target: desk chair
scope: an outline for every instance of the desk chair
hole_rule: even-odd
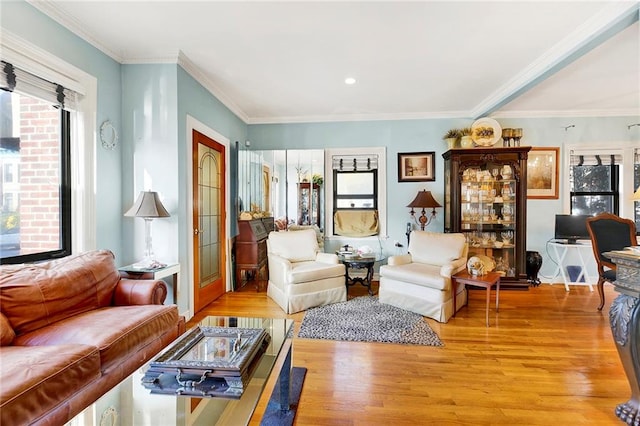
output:
[[[636,246],[637,244],[635,223],[629,219],[625,219],[613,214],[607,213],[601,213],[596,216],[588,218],[586,222],[594,254],[597,264],[599,279],[598,277],[597,287],[600,298],[600,304],[597,309],[602,311],[605,301],[603,286],[605,281],[612,282],[616,280],[616,265],[601,253],[616,250],[621,250],[629,246]]]

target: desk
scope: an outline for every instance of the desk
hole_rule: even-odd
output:
[[[593,257],[593,251],[590,243],[582,244],[583,243],[570,244],[555,242],[550,242],[551,247],[553,248],[557,263],[556,269],[550,281],[552,285],[556,277],[561,276],[565,286],[566,291],[569,291],[569,285],[587,285],[592,293],[593,287],[597,282],[597,277],[591,277],[587,275],[587,268],[585,260]],[[582,269],[573,281],[567,270],[567,266],[572,266],[567,264],[567,256],[570,252],[577,255],[579,259],[579,267]]]
[[[495,285],[496,287],[496,312],[499,312],[499,297],[500,281],[501,275],[495,272],[489,272],[484,275],[475,275],[469,274],[466,270],[457,273],[452,276],[453,294],[453,302],[454,310],[453,317],[456,313],[455,305],[456,306],[457,283],[479,287],[486,288],[486,326],[489,327],[489,309],[491,288]]]
[[[135,279],[162,280],[161,279],[171,276],[173,277],[173,282],[169,292],[168,293],[172,296],[172,300],[169,300],[168,303],[177,304],[178,298],[179,275],[180,271],[180,264],[171,264],[162,268],[152,269],[144,269],[136,268],[132,265],[123,266],[119,268],[122,277],[126,278]]]
[[[640,350],[640,254],[625,251],[604,252],[604,256],[609,257],[616,265],[616,280],[613,284],[616,290],[620,293],[612,303],[609,313],[609,318],[613,337],[624,369],[631,388],[631,398],[625,403],[621,403],[616,407],[615,415],[628,425],[640,425]]]
[[[375,262],[384,260],[384,257],[379,256],[371,257],[365,257],[357,256],[351,257],[340,254],[338,254],[338,258],[346,266],[345,275],[345,284],[348,292],[348,287],[359,283],[367,288],[369,295],[374,295],[371,286],[374,273],[374,266]],[[356,269],[366,269],[365,277],[351,277],[349,274],[349,268]]]

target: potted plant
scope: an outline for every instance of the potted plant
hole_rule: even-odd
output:
[[[455,147],[457,142],[460,137],[460,131],[457,129],[450,129],[443,137],[443,138],[447,143],[448,149],[456,148]]]
[[[323,184],[324,180],[322,175],[318,174],[313,174],[312,179],[313,184],[320,186]]]
[[[460,129],[460,144],[462,148],[471,148],[474,146],[473,141],[471,137],[471,128],[466,128]]]

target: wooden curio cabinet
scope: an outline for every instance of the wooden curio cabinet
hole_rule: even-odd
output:
[[[442,154],[445,161],[445,187],[444,196],[445,232],[459,232],[464,233],[469,244],[469,256],[484,255],[493,259],[496,264],[496,271],[503,275],[502,283],[512,286],[528,286],[526,275],[526,242],[527,158],[530,147],[452,149]]]
[[[320,228],[320,187],[318,184],[307,182],[297,183],[298,187],[298,218],[297,225],[316,225]]]

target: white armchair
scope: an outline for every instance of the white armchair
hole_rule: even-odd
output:
[[[458,285],[456,289],[452,288],[451,275],[465,269],[468,247],[464,235],[460,233],[435,233],[423,231],[413,231],[410,236],[409,254],[392,256],[388,260],[387,265],[381,266],[380,273],[379,302],[391,305],[417,313],[446,323],[454,313],[453,291],[457,291],[455,311],[458,310],[467,303],[467,293],[464,285]]]
[[[345,266],[340,262],[335,254],[324,253],[320,252],[315,232],[312,228],[298,231],[271,232],[267,241],[269,276],[267,295],[272,299],[288,314],[305,310],[309,308],[339,302],[346,301],[347,297],[345,278]]]

